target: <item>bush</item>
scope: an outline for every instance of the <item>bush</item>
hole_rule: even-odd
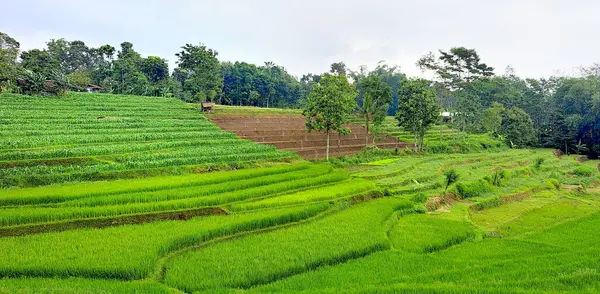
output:
[[[422,193],[417,193],[419,194],[415,194],[410,197],[410,200],[416,203],[424,203],[428,200],[428,196]]]
[[[476,203],[471,206],[472,211],[479,211],[492,208],[501,206],[502,202],[500,197],[495,197],[491,198],[485,199]]]
[[[506,172],[502,169],[497,169],[492,176],[488,182],[493,185],[498,187],[502,185],[503,179],[507,178]]]
[[[425,206],[423,205],[416,205],[414,208],[414,213],[420,214],[424,214],[427,213],[427,210]]]
[[[593,168],[590,167],[585,165],[581,165],[574,169],[573,173],[578,176],[583,176],[587,177],[591,176],[594,172]]]
[[[545,160],[545,158],[541,157],[539,157],[535,159],[535,162],[534,167],[537,169],[539,169]]]
[[[392,195],[391,191],[387,188],[385,188],[382,192],[383,196],[390,197],[388,196],[392,196]]]
[[[459,176],[455,169],[449,169],[444,172],[445,178],[445,190],[447,190],[449,186],[456,182],[458,180]]]
[[[489,183],[483,180],[478,181],[473,183],[468,184],[462,183],[457,183],[456,186],[457,193],[463,198],[467,198],[476,197],[490,191],[491,187]]]
[[[559,180],[552,178],[546,182],[547,187],[551,189],[554,189],[559,190],[560,188],[560,184]]]

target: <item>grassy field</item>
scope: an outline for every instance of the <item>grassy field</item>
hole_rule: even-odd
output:
[[[597,160],[578,162],[576,156],[555,157],[550,150],[507,149],[499,145],[464,149],[450,154],[394,155],[390,153],[345,160],[345,165],[301,161],[293,155],[239,139],[216,128],[192,105],[161,98],[77,94],[62,98],[1,95],[0,142],[2,186],[0,190],[0,293],[213,293],[218,292],[433,293],[481,293],[600,292],[600,238],[596,232],[600,222],[600,173]],[[278,113],[287,114],[289,110],[218,108],[214,111],[256,115]],[[445,174],[453,169],[459,178],[447,187]],[[126,156],[127,164],[112,159]],[[223,165],[227,170],[206,172]],[[213,161],[193,161],[203,156]]]
[[[60,182],[83,181],[178,173],[219,168],[237,167],[263,161],[277,161],[298,158],[295,154],[277,150],[273,147],[239,139],[234,134],[222,131],[199,112],[197,106],[184,103],[176,99],[81,93],[71,93],[66,97],[33,97],[10,94],[0,94],[0,187],[45,185]]]

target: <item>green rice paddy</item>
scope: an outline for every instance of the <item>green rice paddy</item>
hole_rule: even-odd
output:
[[[597,161],[577,162],[577,156],[554,157],[552,151],[479,147],[448,154],[396,155],[338,169],[324,162],[305,162],[295,155],[238,138],[215,127],[194,105],[163,98],[91,94],[71,94],[65,98],[4,95],[0,95],[0,272],[0,293],[213,293],[217,292],[316,293],[479,293],[600,292],[600,238],[597,232],[600,222],[600,174]],[[445,187],[445,174],[450,169],[458,174],[457,182]],[[216,108],[228,112],[270,113],[268,109],[255,110]],[[286,114],[294,111],[278,110],[274,113]]]

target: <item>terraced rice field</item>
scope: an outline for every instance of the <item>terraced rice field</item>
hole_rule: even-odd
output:
[[[506,149],[506,143],[494,138],[490,138],[488,134],[469,134],[461,133],[459,137],[456,129],[450,124],[438,125],[433,126],[425,132],[424,143],[426,151],[430,153],[462,153],[483,152],[487,150],[499,150]],[[394,117],[388,116],[378,130],[381,135],[395,138],[400,141],[410,143],[414,142],[414,135],[408,131],[397,125],[397,121]],[[364,121],[360,118],[355,116],[351,120],[354,124],[364,125]]]
[[[185,172],[235,166],[257,162],[296,158],[295,154],[276,150],[273,146],[255,144],[251,141],[238,138],[235,134],[223,131],[199,113],[195,106],[175,99],[82,93],[72,93],[65,97],[32,97],[8,94],[0,94],[0,177],[0,187],[44,185],[59,182],[120,178]]]
[[[165,99],[98,95],[32,99],[3,94],[2,99],[12,98],[20,116],[14,116],[3,106],[1,145],[16,147],[1,149],[4,188],[0,189],[0,293],[215,293],[228,292],[275,293],[283,292],[328,293],[479,293],[600,292],[600,253],[597,229],[600,224],[600,174],[597,161],[578,162],[575,156],[556,158],[550,150],[506,150],[482,153],[393,156],[339,170],[326,163],[305,162],[288,153],[242,139],[221,130],[188,105]],[[171,147],[193,158],[201,151],[221,160],[178,165],[143,157],[150,154],[169,160],[172,153],[137,142],[137,132],[147,130],[154,136],[183,132],[189,127],[200,145]],[[238,165],[244,169],[206,172],[210,164]],[[270,156],[249,156],[235,146],[251,146]],[[459,180],[446,188],[445,173],[454,168]],[[130,153],[128,170],[110,159]],[[35,116],[40,131],[23,120]],[[110,148],[120,144],[131,151],[121,153]],[[106,120],[108,112],[114,116],[115,126]],[[152,115],[143,120],[137,109]],[[234,154],[237,159],[225,160],[223,154]],[[88,145],[97,149],[89,154],[84,152]],[[217,149],[217,142],[232,141]],[[265,116],[268,109],[251,115]],[[263,167],[252,167],[258,159]],[[105,118],[88,118],[102,113]],[[161,144],[174,142],[163,138]],[[208,130],[196,129],[200,124]]]
[[[220,114],[218,109],[208,117],[224,130],[233,132],[243,139],[248,139],[261,144],[274,146],[281,150],[294,151],[306,159],[318,159],[326,157],[326,134],[321,132],[306,132],[305,119],[300,115],[291,115],[283,113],[265,114],[261,112],[250,115],[238,115],[232,114],[225,109],[225,114]],[[352,155],[364,149],[367,135],[365,128],[355,124],[349,124],[344,126],[352,131],[347,135],[330,134],[330,156]],[[377,138],[376,144],[379,148],[388,149],[403,149],[410,145],[395,138],[386,136]],[[373,140],[370,135],[368,141],[370,147]]]

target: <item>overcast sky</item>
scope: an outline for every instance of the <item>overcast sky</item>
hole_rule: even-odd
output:
[[[163,1],[139,0],[68,1],[22,0],[4,2],[0,14],[0,29],[19,41],[23,49],[42,48],[49,39],[63,37],[69,40],[79,39],[94,47],[107,43],[117,47],[124,41],[132,41],[136,50],[145,56],[155,55],[168,59],[172,70],[175,60],[175,54],[184,43],[202,43],[218,51],[220,60],[243,61],[259,64],[269,60],[282,65],[294,75],[326,72],[332,62],[343,61],[353,70],[364,63],[371,69],[381,60],[401,66],[402,71],[410,75],[422,74],[415,64],[418,58],[429,51],[459,46],[476,49],[484,62],[496,68],[496,73],[503,73],[507,65],[513,67],[518,75],[526,77],[550,76],[559,72],[571,75],[578,67],[600,61],[600,1],[596,0],[418,0],[411,1],[353,0],[311,0],[293,1],[279,0]]]

